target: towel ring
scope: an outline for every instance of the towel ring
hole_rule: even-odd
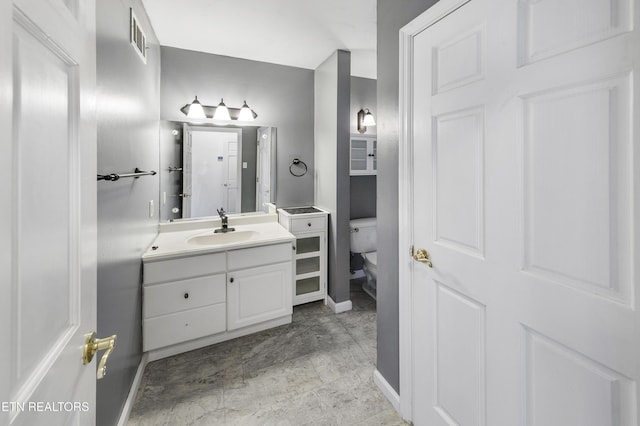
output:
[[[297,158],[294,158],[290,164],[289,166],[289,170],[292,175],[296,177],[300,177],[305,175],[307,173],[308,169],[306,163],[301,160]],[[303,167],[304,171],[303,172],[298,174],[294,173],[292,169],[294,165]]]

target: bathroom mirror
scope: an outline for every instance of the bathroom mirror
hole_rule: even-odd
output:
[[[276,194],[276,162],[277,129],[271,126],[219,126],[211,124],[197,124],[163,120],[161,124],[160,147],[160,221],[169,221],[217,216],[216,210],[222,207],[230,214],[245,214],[265,212],[265,203],[274,202]]]

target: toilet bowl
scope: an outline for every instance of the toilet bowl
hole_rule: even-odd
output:
[[[376,295],[377,265],[377,232],[376,228],[377,222],[375,217],[369,218],[355,219],[350,221],[350,249],[352,253],[356,253],[361,255],[363,259],[363,270],[366,277],[366,281],[363,285],[363,290],[375,299]]]
[[[370,273],[373,278],[376,279],[377,277],[377,251],[372,252],[364,253],[363,257],[364,259],[364,265]]]

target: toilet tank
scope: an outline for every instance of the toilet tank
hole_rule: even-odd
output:
[[[350,221],[350,251],[354,253],[363,253],[377,251],[377,234],[376,227],[377,221],[375,217],[356,219]]]

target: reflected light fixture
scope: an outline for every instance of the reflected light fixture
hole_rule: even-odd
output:
[[[188,118],[202,119],[206,118],[206,116],[202,106],[200,102],[198,100],[196,95],[195,98],[193,102],[189,105],[188,110],[186,114]]]
[[[191,119],[211,119],[223,121],[254,121],[258,116],[247,104],[245,100],[241,108],[227,107],[222,98],[220,104],[214,106],[201,104],[196,96],[192,103],[188,103],[180,108],[181,112]]]
[[[359,133],[364,133],[368,130],[366,126],[376,126],[375,119],[367,107],[366,112],[362,109],[358,111],[357,116],[357,129]]]
[[[253,121],[254,119],[253,113],[252,111],[247,104],[245,100],[240,110],[238,117],[238,121]]]
[[[215,112],[213,116],[213,119],[218,120],[231,120],[231,119],[228,108],[227,107],[224,103],[223,99],[221,99],[221,101],[216,107]]]

